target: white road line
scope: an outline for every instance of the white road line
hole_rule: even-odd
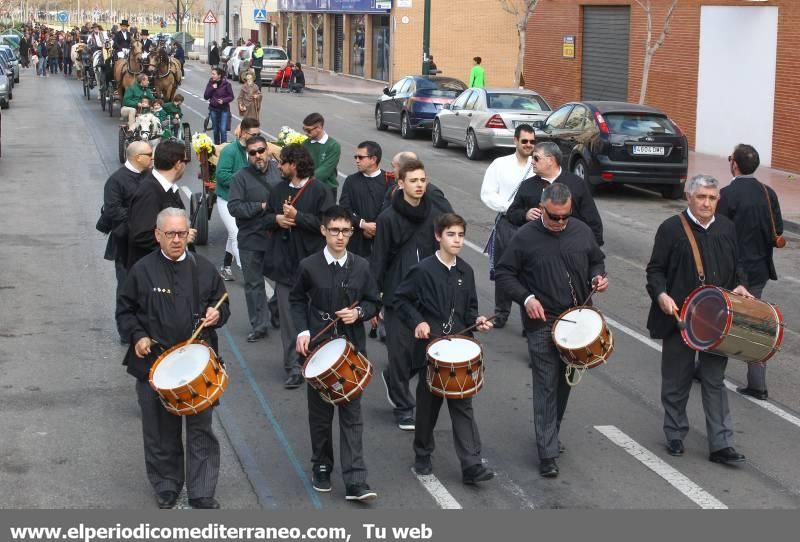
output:
[[[460,509],[464,508],[457,501],[433,474],[427,475],[418,475],[412,468],[411,471],[437,503],[440,508],[445,509]]]
[[[655,341],[636,331],[609,317],[604,315],[604,317],[609,324],[635,339],[654,349],[660,353],[662,349],[661,346]]]
[[[795,426],[800,428],[800,419],[777,406],[767,401],[757,400],[751,397],[737,393],[741,397],[763,408]],[[729,390],[736,392],[736,386],[726,379],[724,383]]]
[[[464,239],[464,243],[465,245],[473,250],[478,253],[481,254],[485,255],[484,250],[483,248],[470,241],[466,239]]]
[[[336,95],[335,94],[323,93],[324,96],[326,96],[343,101],[350,103],[357,104],[364,104],[364,102],[362,102]]]
[[[632,260],[613,254],[609,254],[609,256],[619,260],[631,266],[640,270],[646,270],[646,266]]]
[[[783,276],[778,278],[780,279],[779,280],[783,279],[784,280],[798,284],[800,284],[800,279],[794,278],[796,277],[787,276]]]
[[[594,426],[594,428],[659,476],[703,509],[728,509],[726,505],[644,447],[639,444],[615,426]]]
[[[268,299],[272,297],[274,293],[274,289],[273,288],[265,278],[265,280],[264,278],[266,294]]]

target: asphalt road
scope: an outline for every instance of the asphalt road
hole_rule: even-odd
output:
[[[616,353],[607,365],[588,372],[572,394],[560,438],[568,449],[559,461],[561,475],[553,481],[539,478],[532,423],[531,376],[517,318],[507,328],[481,335],[487,366],[486,387],[474,400],[486,460],[499,476],[478,489],[462,486],[446,410],[439,419],[433,478],[418,479],[412,472],[411,434],[397,430],[379,378],[364,391],[365,447],[370,483],[381,497],[370,507],[385,509],[425,509],[445,506],[473,509],[592,508],[797,508],[800,504],[800,460],[791,453],[800,443],[800,372],[797,368],[800,327],[798,238],[790,237],[789,248],[779,252],[776,264],[781,280],[766,287],[765,299],[778,303],[787,321],[784,347],[768,370],[770,401],[764,404],[730,393],[737,448],[749,457],[744,467],[730,468],[709,463],[698,385],[688,404],[692,427],[682,459],[669,456],[663,447],[659,344],[647,339],[644,271],[657,225],[682,207],[647,191],[625,188],[604,193],[596,199],[604,221],[610,292],[594,299],[612,324]],[[117,120],[102,114],[98,102],[82,98],[80,83],[57,77],[38,79],[26,70],[11,109],[3,114],[5,133],[0,171],[6,189],[0,204],[0,291],[5,309],[0,324],[0,429],[4,436],[0,443],[0,505],[4,508],[150,508],[156,506],[144,474],[140,425],[132,380],[119,365],[124,352],[115,339],[113,315],[114,266],[102,258],[106,240],[94,230],[106,177],[117,168]],[[240,277],[228,285],[234,314],[220,337],[232,380],[214,422],[224,450],[218,496],[225,508],[331,509],[349,508],[337,466],[332,494],[319,495],[309,486],[310,451],[304,390],[284,390],[278,333],[254,345],[244,340],[249,328]],[[356,144],[369,138],[382,144],[386,165],[394,152],[413,149],[427,165],[427,172],[469,222],[467,236],[474,248],[483,246],[494,216],[479,200],[480,182],[489,161],[468,162],[461,149],[434,150],[426,137],[406,142],[395,132],[377,132],[372,121],[373,103],[363,97],[306,93],[302,96],[265,93],[262,128],[273,135],[285,124],[298,129],[305,114],[317,110],[327,118],[327,131],[343,145],[341,172],[350,173]],[[184,86],[186,118],[197,131],[207,107],[202,99],[207,67],[190,63]],[[482,312],[487,315],[493,307],[493,285],[488,280],[485,256],[469,247],[462,254],[476,271]],[[219,264],[224,252],[225,231],[216,212],[210,223],[210,243],[199,251]],[[744,381],[745,364],[731,360],[727,379],[732,388]],[[368,356],[378,369],[386,364],[385,347],[370,340]],[[194,160],[181,183],[199,191]]]

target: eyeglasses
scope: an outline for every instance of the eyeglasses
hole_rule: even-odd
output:
[[[165,236],[169,239],[173,239],[177,237],[181,239],[185,239],[189,236],[189,231],[183,230],[185,231],[172,231],[166,232],[162,230],[158,230]]]
[[[353,158],[357,161],[366,159],[371,157],[371,155],[354,155]]]
[[[249,156],[254,156],[263,154],[267,151],[266,147],[262,147],[262,148],[248,150],[247,152]]]
[[[354,228],[326,228],[327,232],[334,237],[337,237],[341,235],[344,237],[348,237],[352,236],[354,232]]]
[[[527,144],[535,144],[535,139],[519,139],[520,144],[526,145]]]
[[[549,219],[558,222],[566,222],[571,216],[571,212],[567,214],[563,215],[560,215],[552,214],[548,211],[546,207],[544,209],[545,214],[547,215]]]
[[[537,155],[533,155],[532,158],[534,162],[538,162],[544,158],[543,156]]]
[[[152,159],[153,157],[152,153],[140,153],[136,155],[139,156],[146,156]]]

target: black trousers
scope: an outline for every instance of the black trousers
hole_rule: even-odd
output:
[[[409,383],[415,372],[412,367],[415,340],[412,331],[403,323],[398,314],[394,309],[387,307],[384,310],[384,321],[386,329],[386,344],[388,355],[388,370],[386,374],[390,400],[394,403],[394,415],[397,422],[405,418],[414,416],[415,401],[410,389]]]

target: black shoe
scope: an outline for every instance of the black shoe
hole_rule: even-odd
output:
[[[763,401],[768,399],[768,394],[767,390],[757,390],[752,388],[746,387],[738,387],[736,391],[741,394],[749,396],[754,398]]]
[[[432,474],[432,462],[430,456],[425,456],[415,455],[414,470],[417,475],[428,475]]]
[[[731,446],[711,453],[709,457],[710,462],[728,464],[740,463],[745,461],[745,456],[735,451]]]
[[[401,419],[398,422],[398,426],[400,430],[407,431],[415,431],[415,422],[414,418],[409,416]]]
[[[501,317],[497,317],[493,322],[493,327],[496,329],[501,329],[505,327],[507,322],[507,318]]]
[[[672,439],[667,444],[667,450],[670,455],[678,457],[684,455],[684,445],[680,439]]]
[[[275,313],[272,313],[270,317],[270,322],[271,326],[275,329],[280,329],[280,321],[279,314]]]
[[[566,449],[564,445],[559,441],[559,453],[561,454],[565,453]]]
[[[465,469],[462,473],[462,483],[469,485],[475,485],[479,482],[484,482],[493,478],[495,474],[494,472],[487,468],[482,464],[477,464]]]
[[[368,335],[370,337],[368,338],[376,339],[378,335],[377,334],[377,328],[371,328]]]
[[[330,468],[326,465],[320,465],[314,467],[312,474],[312,485],[315,490],[319,492],[330,492],[332,487],[330,475]]]
[[[295,389],[301,386],[304,381],[303,377],[299,374],[295,374],[288,377],[284,384],[284,389]]]
[[[247,338],[247,342],[253,343],[258,341],[268,336],[266,332],[259,332],[253,331],[248,334]]]
[[[369,485],[363,482],[359,483],[348,484],[346,487],[346,500],[353,501],[359,501],[361,502],[376,499],[377,497],[377,493],[371,489]]]
[[[189,505],[194,509],[220,509],[220,504],[216,499],[212,497],[201,497],[203,498],[189,499]]]
[[[170,509],[174,507],[176,503],[178,497],[178,493],[174,491],[162,491],[157,494],[157,503],[160,509]]]
[[[548,478],[554,478],[558,476],[559,470],[555,460],[556,459],[550,458],[548,459],[542,459],[540,463],[539,470],[541,476]]]

